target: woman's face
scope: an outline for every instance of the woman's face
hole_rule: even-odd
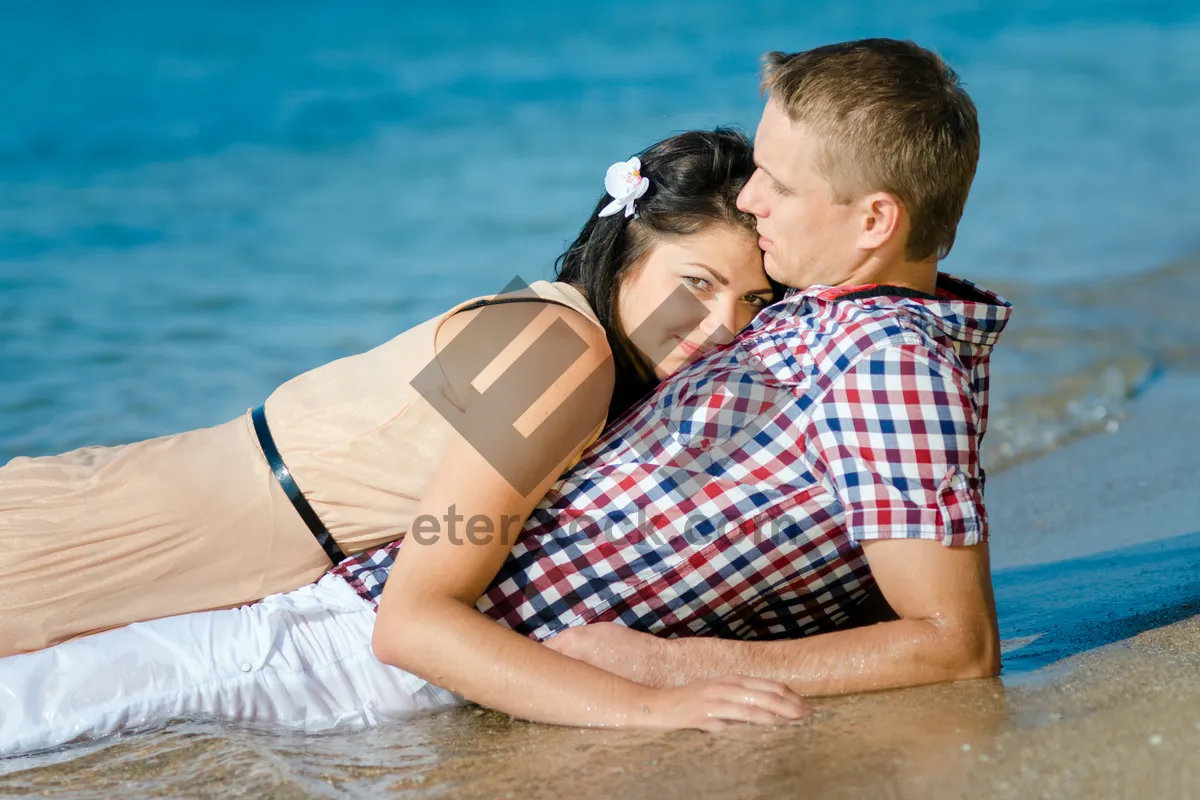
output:
[[[716,347],[728,343],[763,308],[771,303],[774,297],[766,275],[755,235],[743,228],[725,224],[714,224],[696,234],[664,240],[622,277],[618,297],[618,321],[623,332],[653,366],[657,377],[664,378]]]

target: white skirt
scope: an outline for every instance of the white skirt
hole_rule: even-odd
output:
[[[196,613],[144,622],[74,640],[41,651],[0,659],[0,756],[28,753],[125,731],[152,729],[178,717],[203,717],[242,722],[268,723],[307,732],[366,727],[387,719],[402,719],[465,704],[463,699],[402,670],[382,664],[374,656],[370,643],[377,612],[339,577],[328,574],[315,584],[235,609]]]

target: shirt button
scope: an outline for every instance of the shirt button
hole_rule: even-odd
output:
[[[763,364],[762,359],[757,356],[751,356],[747,358],[747,363],[752,367],[757,368],[761,368]]]
[[[241,670],[245,673],[249,673],[252,669],[252,665],[249,663],[241,663]]]

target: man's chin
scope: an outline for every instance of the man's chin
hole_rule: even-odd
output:
[[[784,265],[781,265],[771,252],[764,252],[763,257],[763,262],[764,270],[768,277],[779,283],[792,288],[807,288],[801,285],[798,276],[789,272]]]

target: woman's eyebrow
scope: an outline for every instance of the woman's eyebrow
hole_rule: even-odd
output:
[[[701,268],[708,272],[723,286],[728,286],[729,282],[727,278],[719,272],[708,265],[701,262],[685,262],[689,265]],[[769,287],[749,291],[748,294],[758,294],[773,295],[774,291]]]
[[[693,266],[701,268],[709,272],[722,286],[728,286],[729,282],[727,278],[719,272],[706,264],[699,262],[687,262],[687,264]]]

